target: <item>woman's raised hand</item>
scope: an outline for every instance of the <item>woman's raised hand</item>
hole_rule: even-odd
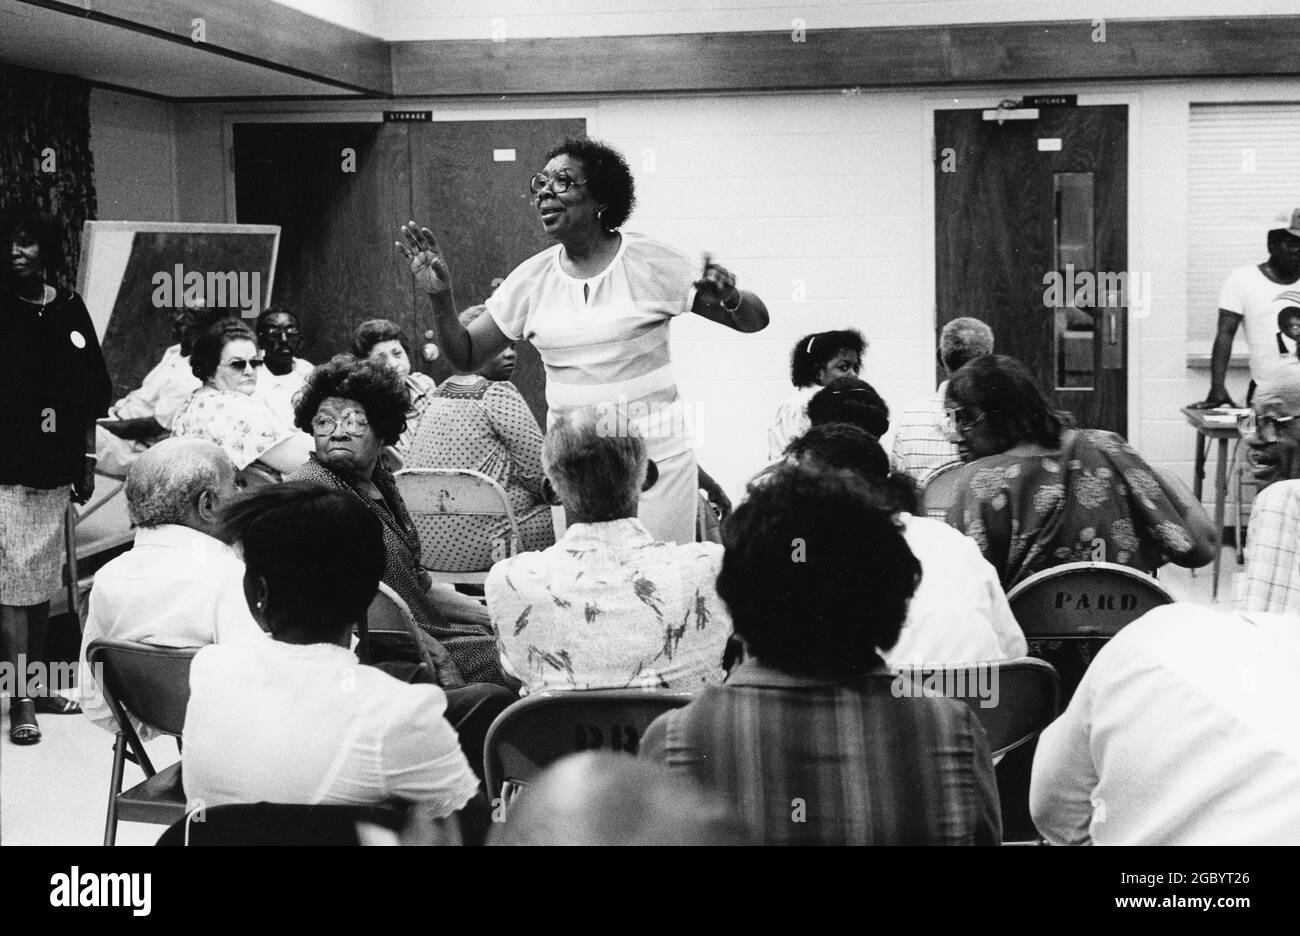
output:
[[[397,240],[396,245],[410,261],[410,270],[418,288],[430,294],[442,294],[451,291],[452,283],[450,271],[431,231],[425,227],[418,227],[413,220],[400,227],[406,243]]]

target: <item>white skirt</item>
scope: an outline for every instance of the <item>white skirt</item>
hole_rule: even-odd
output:
[[[19,607],[42,604],[60,589],[65,555],[63,534],[66,507],[69,501],[68,486],[62,486],[48,490],[28,488],[20,485],[0,485],[0,605]]]

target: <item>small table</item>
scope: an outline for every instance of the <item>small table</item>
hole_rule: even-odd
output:
[[[1193,484],[1193,494],[1199,503],[1202,497],[1208,446],[1211,440],[1218,440],[1218,455],[1216,465],[1214,523],[1216,548],[1213,563],[1212,598],[1217,599],[1221,561],[1224,512],[1227,484],[1228,440],[1240,438],[1237,426],[1237,414],[1247,410],[1214,410],[1196,409],[1189,406],[1181,409],[1187,420],[1197,430]],[[1225,421],[1230,415],[1231,421]]]

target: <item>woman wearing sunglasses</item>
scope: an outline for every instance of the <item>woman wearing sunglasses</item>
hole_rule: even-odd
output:
[[[947,418],[965,465],[958,481],[958,498],[948,515],[948,522],[974,539],[1007,589],[1042,569],[1072,561],[1103,560],[1150,572],[1169,560],[1183,567],[1203,566],[1212,560],[1215,541],[1213,525],[1205,511],[1181,483],[1150,466],[1119,436],[1108,431],[1068,428],[1055,413],[1023,364],[1005,355],[987,355],[970,361],[951,376],[946,392]]]
[[[768,312],[759,297],[736,288],[734,275],[706,259],[703,266],[682,251],[650,238],[620,231],[635,203],[635,182],[624,158],[612,148],[590,139],[565,139],[548,153],[545,169],[531,178],[530,190],[542,229],[557,244],[519,265],[486,302],[488,312],[466,328],[458,322],[451,274],[431,231],[411,223],[402,229],[405,242],[397,245],[409,259],[416,286],[431,297],[436,340],[451,366],[460,373],[472,373],[517,340],[528,339],[537,347],[547,370],[547,403],[552,417],[589,405],[607,414],[611,431],[644,435],[660,478],[640,499],[639,517],[658,541],[694,541],[698,498],[698,471],[669,358],[668,324],[675,317],[688,311],[741,332],[756,332],[767,326]]]
[[[178,413],[173,424],[173,436],[199,438],[219,444],[240,471],[256,463],[280,474],[291,472],[305,464],[313,450],[312,440],[306,434],[284,425],[260,399],[253,396],[257,383],[257,369],[262,365],[253,331],[241,321],[227,317],[209,326],[195,340],[190,360],[193,373],[202,383]]]

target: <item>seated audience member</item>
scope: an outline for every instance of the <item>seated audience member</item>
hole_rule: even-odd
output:
[[[830,382],[810,399],[806,407],[811,427],[831,423],[845,423],[854,425],[870,433],[878,439],[883,437],[890,429],[890,412],[888,406],[871,385],[855,377],[840,377]]]
[[[217,445],[199,439],[166,439],[142,453],[128,472],[125,491],[130,517],[137,530],[132,549],[108,562],[95,575],[82,637],[82,680],[90,678],[85,655],[91,642],[101,637],[174,647],[193,647],[265,636],[250,614],[242,592],[244,565],[231,548],[216,537],[219,510],[236,496],[234,465]],[[93,723],[116,732],[116,723],[106,701],[88,701],[82,708]]]
[[[297,316],[286,307],[272,306],[259,316],[256,323],[256,337],[263,354],[264,367],[258,368],[255,398],[262,400],[281,424],[292,427],[294,423],[293,404],[295,395],[302,390],[305,378],[315,367],[312,363],[296,356],[302,340]]]
[[[225,318],[205,329],[195,341],[191,362],[193,372],[204,384],[191,395],[173,422],[173,435],[207,440],[218,444],[240,471],[257,462],[276,472],[289,473],[307,462],[312,447],[310,437],[278,421],[262,401],[253,396],[257,384],[256,371],[262,364],[252,331],[238,319]]]
[[[210,806],[257,802],[360,805],[393,800],[434,804],[438,816],[460,810],[477,792],[478,782],[444,713],[449,701],[438,686],[405,684],[374,667],[360,665],[349,648],[354,623],[366,614],[386,563],[378,519],[346,495],[312,484],[284,484],[267,487],[238,501],[225,514],[224,536],[241,547],[246,568],[242,589],[250,611],[272,639],[206,647],[194,657],[183,737],[183,781],[188,799]]]
[[[1027,654],[1026,641],[994,571],[971,539],[941,521],[914,515],[917,509],[915,487],[908,476],[890,472],[887,457],[874,436],[851,425],[833,423],[814,427],[787,447],[787,458],[813,467],[852,471],[878,492],[882,499],[893,504],[907,545],[921,565],[922,578],[908,606],[908,613],[897,642],[881,655],[889,665],[959,663],[1016,658]]]
[[[1258,493],[1250,507],[1249,537],[1245,545],[1246,567],[1237,580],[1236,610],[1244,612],[1300,613],[1300,480],[1285,480],[1271,485]]]
[[[96,433],[97,471],[123,476],[149,442],[170,434],[175,416],[201,383],[193,374],[189,360],[195,339],[202,330],[226,314],[224,309],[205,309],[201,304],[169,309],[172,330],[176,343],[166,348],[159,363],[146,375],[139,387],[110,407],[106,420],[98,424]]]
[[[1183,485],[1148,465],[1120,436],[1107,431],[1066,428],[1020,361],[1001,355],[989,355],[972,360],[951,376],[947,389],[947,402],[965,465],[959,474],[957,501],[949,511],[948,522],[974,539],[1008,590],[1037,571],[1068,562],[1101,559],[1150,573],[1169,560],[1189,568],[1210,563],[1215,545],[1213,523]]]
[[[555,538],[551,509],[543,494],[544,476],[541,464],[542,433],[524,398],[510,381],[516,355],[513,343],[473,374],[449,376],[433,393],[406,456],[406,468],[464,468],[484,473],[504,487],[520,531],[519,551],[536,551],[554,544]],[[446,543],[447,561],[438,568],[471,570],[485,569],[505,555],[500,546],[509,539],[509,523],[491,518],[450,517],[435,519],[434,529]],[[487,309],[479,304],[459,314],[461,324],[467,327]]]
[[[395,442],[391,443],[400,456],[405,457],[415,436],[422,416],[429,404],[436,386],[435,380],[413,369],[409,343],[398,325],[388,319],[373,319],[361,323],[354,332],[352,353],[355,357],[390,367],[403,379],[407,395],[406,425]]]
[[[811,334],[803,337],[792,349],[790,378],[797,391],[779,406],[769,432],[769,459],[774,461],[780,458],[789,442],[810,427],[807,410],[808,402],[818,390],[838,377],[858,376],[867,344],[861,333],[854,328]]]
[[[1030,805],[1035,824],[1049,842],[1058,844],[1173,845],[1259,845],[1300,843],[1300,733],[1295,729],[1293,683],[1300,666],[1300,619],[1292,614],[1231,613],[1183,603],[1153,609],[1114,636],[1086,672],[1066,711],[1040,735],[1033,763]]]
[[[849,473],[780,466],[752,488],[724,527],[725,555],[717,584],[747,653],[723,686],[705,688],[692,702],[655,720],[642,741],[641,756],[691,775],[728,798],[761,841],[771,844],[991,844],[1000,841],[1000,814],[992,764],[984,731],[968,705],[952,699],[898,694],[895,679],[878,655],[896,642],[921,571],[891,513],[866,484]]]
[[[503,655],[525,684],[525,691],[663,686],[675,689],[692,689],[723,680],[721,661],[732,623],[714,588],[723,550],[716,543],[657,543],[637,517],[638,499],[647,475],[646,443],[636,435],[608,435],[595,411],[586,408],[558,417],[545,438],[543,458],[547,474],[564,505],[569,526],[558,544],[540,552],[526,553],[501,561],[492,568],[485,587],[488,603]]]
[[[930,397],[906,407],[896,419],[892,451],[893,468],[912,477],[919,485],[924,486],[932,474],[943,468],[961,462],[957,446],[943,426],[947,383],[945,378]],[[938,348],[939,361],[946,374],[950,375],[970,360],[993,352],[994,336],[988,325],[973,317],[960,317],[948,322],[941,331]]]
[[[459,594],[449,586],[435,585],[419,563],[421,541],[391,474],[380,459],[382,446],[395,442],[404,424],[407,396],[401,379],[392,368],[340,354],[311,372],[296,405],[296,426],[313,434],[316,448],[308,463],[287,480],[307,480],[340,491],[371,513],[381,523],[387,562],[382,579],[402,597],[427,636],[444,689],[465,682],[513,685],[502,672],[487,610],[476,600]]]
[[[547,768],[512,805],[504,823],[495,823],[487,844],[499,846],[551,845],[556,846],[607,846],[750,845],[748,830],[731,812],[723,797],[703,790],[690,778],[673,774],[659,766],[624,755],[605,752],[584,752],[566,757]]]
[[[1255,422],[1254,431],[1246,435],[1247,456],[1258,487],[1263,489],[1276,482],[1300,478],[1300,385],[1280,382],[1260,387],[1254,398]]]

